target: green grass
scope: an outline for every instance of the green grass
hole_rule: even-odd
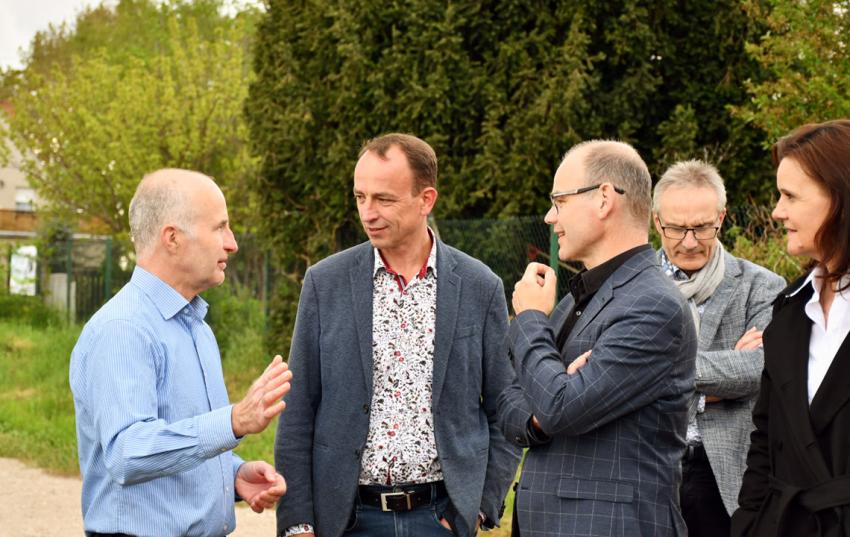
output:
[[[0,318],[0,457],[16,458],[60,475],[79,475],[77,458],[73,399],[68,383],[68,369],[70,354],[82,327],[58,324],[36,327],[14,320]],[[272,356],[265,350],[260,331],[246,328],[229,336],[227,347],[222,349],[225,379],[232,402],[243,397],[252,382],[265,368]],[[262,434],[247,436],[235,451],[246,460],[265,460],[273,464],[273,450],[276,420]],[[501,528],[486,534],[495,537],[507,537],[510,533],[510,517],[514,493],[510,491]]]
[[[71,352],[82,327],[59,324],[36,327],[14,320],[0,318],[0,456],[16,458],[61,475],[76,475],[79,471],[77,456],[73,399],[68,382],[68,369]],[[224,364],[226,382],[232,401],[239,400],[244,395],[254,378],[262,372],[270,358],[265,356],[261,336],[249,330],[233,335]],[[245,460],[260,459],[273,462],[273,445],[276,423],[272,423],[263,434],[250,436],[243,441],[237,451]]]
[[[78,473],[73,402],[68,383],[68,359],[79,332],[79,327],[68,327],[60,324],[39,328],[3,319],[0,323],[0,456],[20,459],[57,473],[71,475]]]

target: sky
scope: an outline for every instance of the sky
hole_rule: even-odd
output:
[[[65,21],[72,23],[75,19],[77,14],[86,7],[100,4],[102,0],[0,0],[0,68],[5,69],[11,67],[17,69],[22,68],[21,55],[26,52],[33,37],[37,31],[47,29],[50,24],[58,25]],[[260,4],[259,0],[234,0],[224,4]],[[106,5],[115,5],[118,0],[103,0]]]
[[[85,7],[99,4],[101,0],[0,0],[0,68],[22,68],[21,53],[28,49],[30,41],[37,31],[46,29],[50,23],[57,25],[63,21],[72,22],[77,14]]]

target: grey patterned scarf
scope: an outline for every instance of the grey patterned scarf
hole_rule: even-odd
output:
[[[687,280],[673,280],[689,304],[694,320],[697,332],[699,335],[700,319],[698,306],[710,298],[723,279],[725,271],[725,264],[723,260],[724,247],[719,239],[715,239],[716,243],[710,258],[704,267],[690,276]]]

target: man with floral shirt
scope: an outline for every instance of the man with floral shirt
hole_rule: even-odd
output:
[[[275,448],[276,467],[286,472],[289,488],[287,500],[278,506],[278,532],[282,536],[315,534],[324,537],[386,535],[473,535],[480,525],[491,527],[499,522],[504,496],[518,464],[519,451],[509,445],[497,429],[497,397],[511,382],[512,370],[502,343],[507,327],[507,309],[501,280],[482,263],[441,242],[427,226],[427,217],[436,202],[437,159],[431,146],[411,135],[387,134],[365,144],[354,172],[354,198],[369,241],[327,258],[306,271],[288,363],[299,381],[287,398],[287,416],[279,422]]]

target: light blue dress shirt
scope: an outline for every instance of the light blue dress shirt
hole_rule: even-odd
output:
[[[212,331],[204,321],[209,305],[198,296],[190,302],[160,279],[137,266],[129,283],[95,314],[85,326],[71,356],[70,382],[75,404],[79,461],[83,480],[82,507],[85,531],[103,533],[124,533],[140,537],[223,536],[235,529],[234,492],[235,473],[243,461],[230,451],[240,443],[232,432],[230,405],[224,383],[219,350]]]

